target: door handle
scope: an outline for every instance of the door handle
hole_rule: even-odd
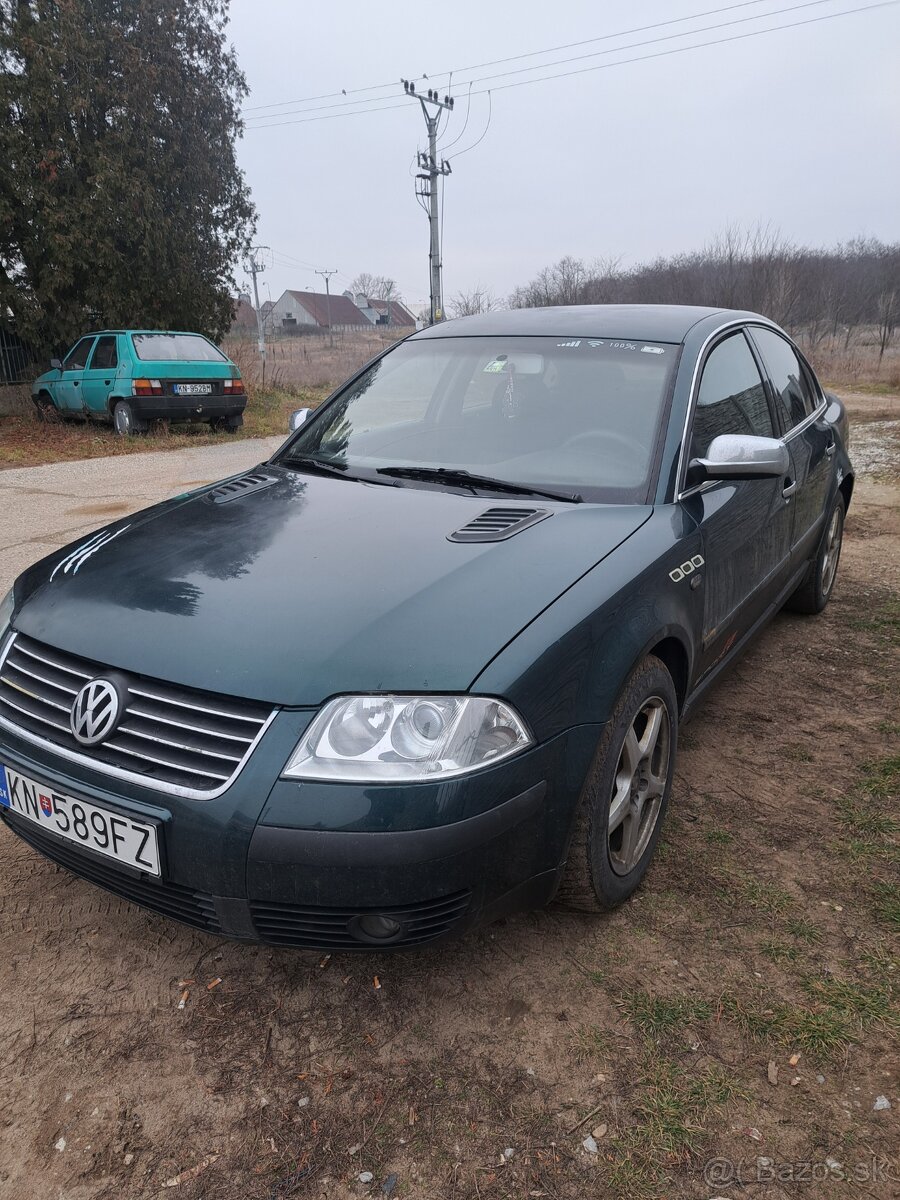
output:
[[[832,440],[828,445],[825,450],[825,454],[829,457],[833,456],[836,450],[836,442],[833,438]]]
[[[73,382],[73,386],[76,387],[80,386],[79,385],[79,381],[78,380],[74,380]]]
[[[789,499],[794,494],[798,486],[797,480],[793,480],[793,481],[786,483],[782,491],[783,498]]]
[[[111,380],[107,379],[108,380],[104,380],[104,385],[106,386],[110,386],[111,384]]]

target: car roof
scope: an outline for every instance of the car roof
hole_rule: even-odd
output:
[[[414,339],[478,336],[590,336],[608,338],[628,338],[679,344],[696,324],[711,317],[719,317],[724,321],[742,318],[767,321],[758,314],[706,306],[623,304],[562,306],[505,310],[456,319],[431,326],[413,335]]]
[[[164,329],[105,329],[90,331],[81,336],[89,337],[105,335],[122,334],[138,335],[155,334],[178,336],[195,336],[202,337],[206,340],[204,335],[195,331],[184,331]]]

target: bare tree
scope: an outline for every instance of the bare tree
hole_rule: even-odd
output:
[[[501,307],[501,303],[491,291],[479,283],[469,292],[460,292],[447,302],[447,306],[453,318],[480,314],[496,310]]]
[[[366,297],[374,296],[374,291],[377,277],[367,272],[361,272],[351,281],[350,288],[354,295],[362,295]]]
[[[400,292],[396,281],[387,276],[377,275],[366,272],[360,272],[351,283],[350,288],[354,295],[362,295],[368,298],[388,301],[400,299]]]

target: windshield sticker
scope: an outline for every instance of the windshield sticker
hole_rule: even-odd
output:
[[[645,345],[640,350],[645,353],[656,354],[664,354],[665,350],[663,348],[659,347]]]
[[[588,345],[593,348],[605,346],[605,341],[596,339],[588,339]]]
[[[632,351],[637,350],[637,346],[633,343],[629,342],[611,342],[609,346],[613,349],[622,349]]]
[[[83,563],[115,538],[130,528],[130,523],[113,532],[105,530],[80,545],[57,564],[50,576],[50,581],[52,581],[61,568],[66,575],[71,571],[73,575],[77,573]]]
[[[578,348],[581,344],[581,338],[576,340],[571,340],[557,343],[557,348]]]
[[[488,362],[483,369],[483,373],[502,373],[507,367],[508,360],[506,355],[501,355]]]

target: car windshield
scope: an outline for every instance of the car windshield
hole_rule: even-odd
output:
[[[226,356],[201,335],[177,333],[146,333],[132,335],[132,339],[137,356],[141,361],[227,361]]]
[[[364,477],[381,472],[404,479],[414,472],[419,481],[435,471],[435,482],[465,487],[446,473],[463,471],[494,481],[606,502],[640,502],[646,495],[663,409],[679,348],[675,345],[611,339],[507,336],[408,340],[369,368],[292,439],[279,456],[280,462],[310,458]]]

